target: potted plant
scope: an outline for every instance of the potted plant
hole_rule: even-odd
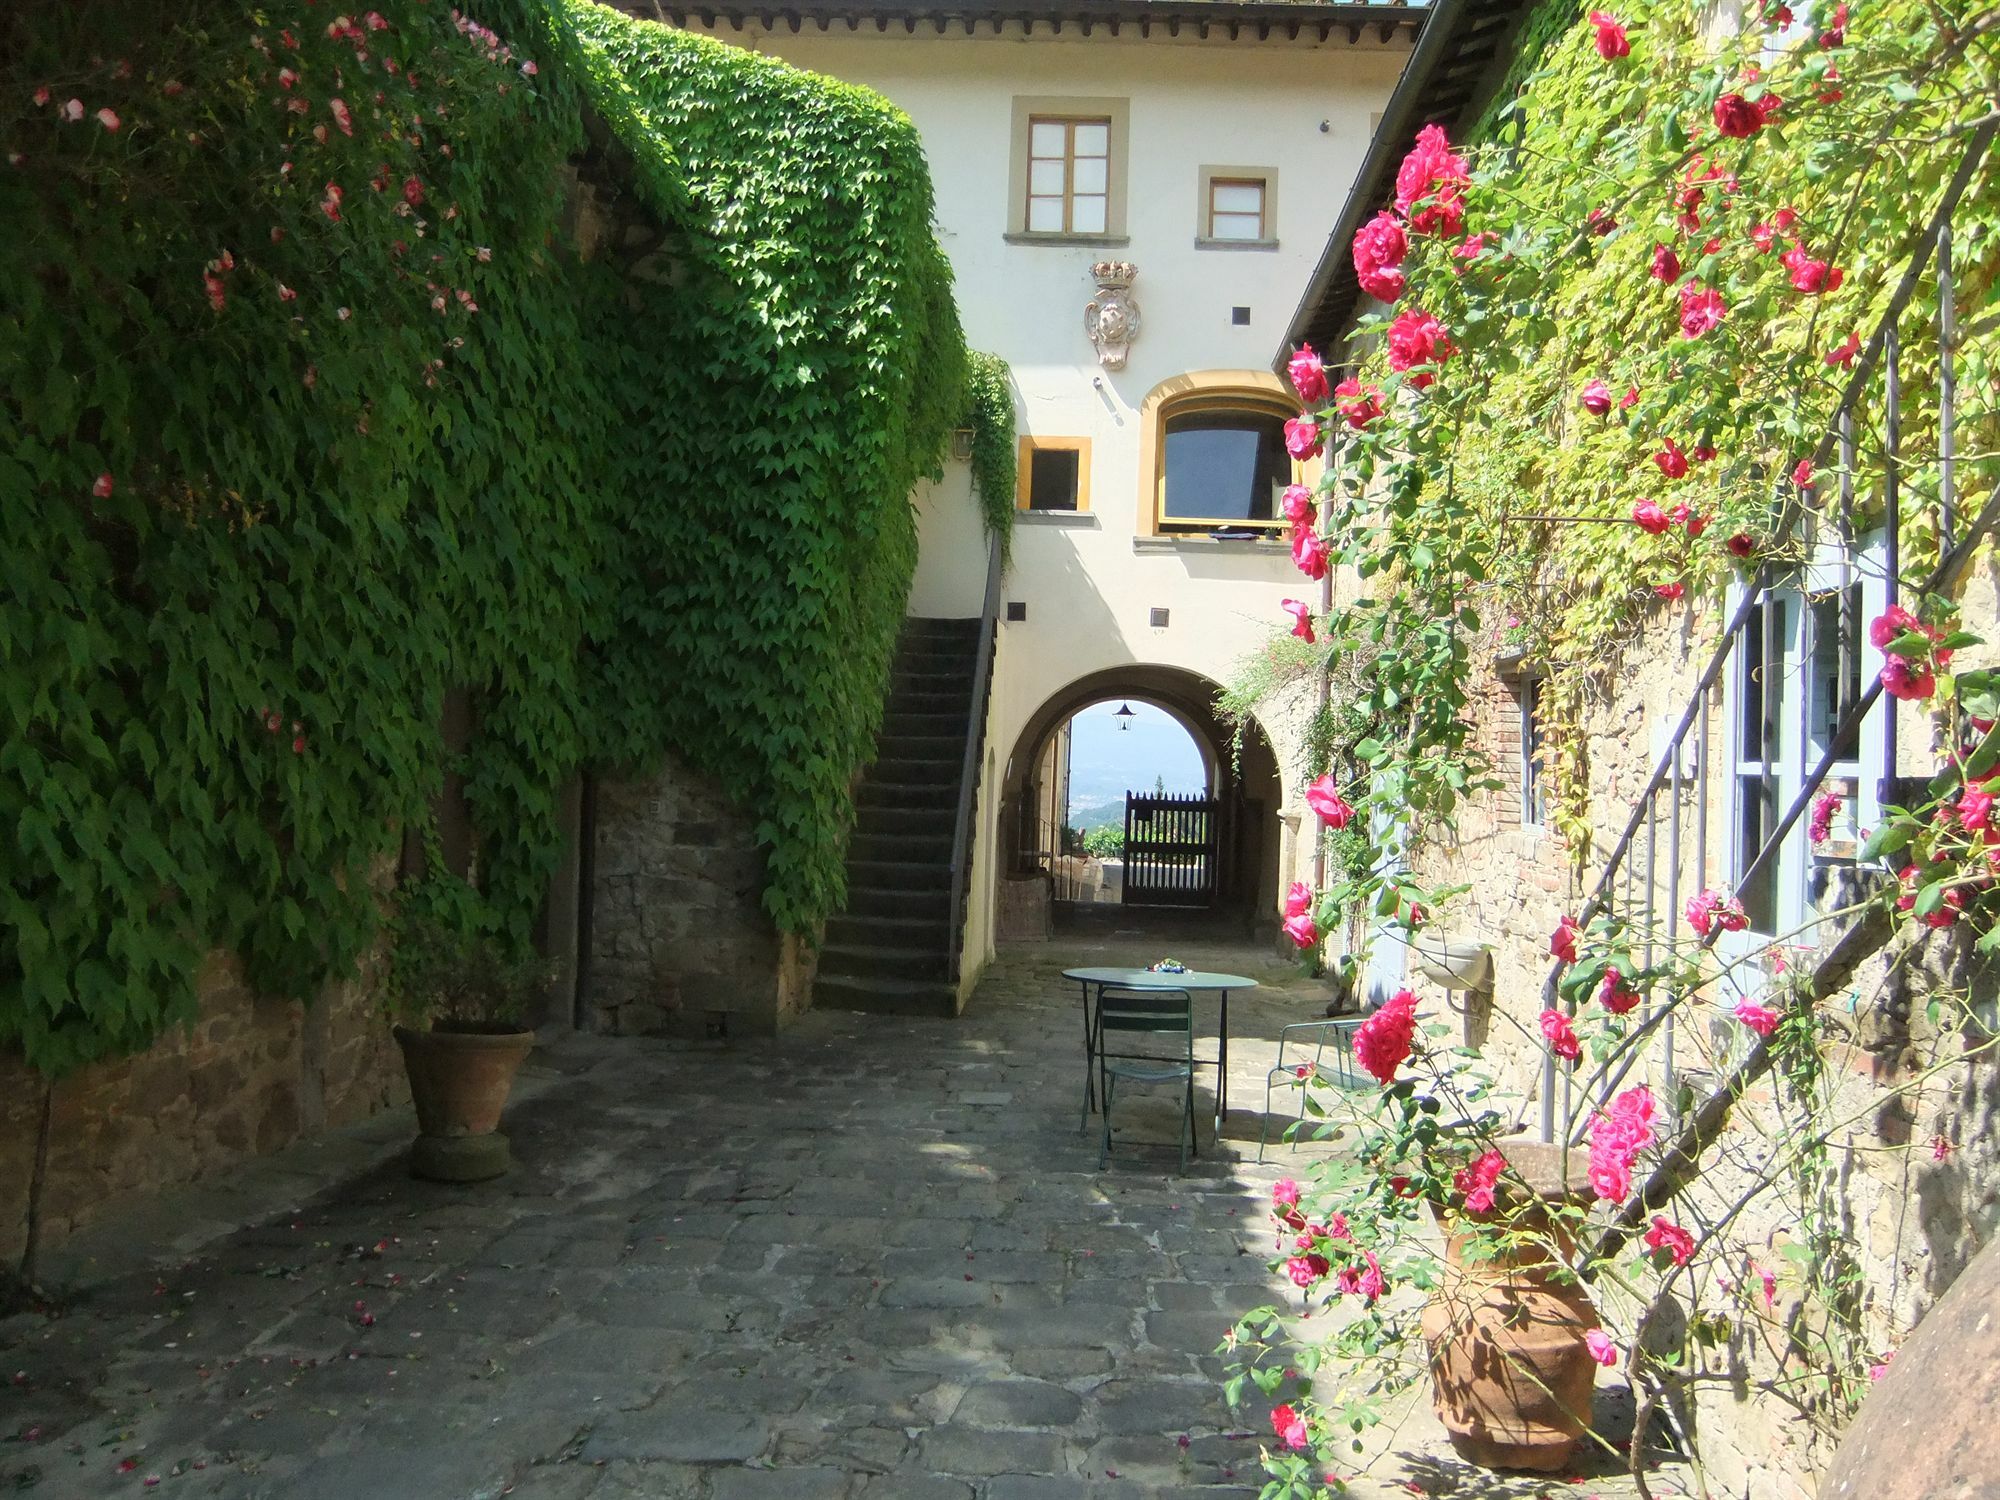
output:
[[[528,1004],[548,982],[548,967],[540,958],[513,956],[496,937],[471,925],[446,921],[428,912],[405,910],[396,921],[389,987],[391,1007],[402,1019],[392,1030],[404,1058],[420,1130],[411,1157],[412,1174],[438,1181],[474,1182],[502,1175],[512,1166],[507,1139],[496,1129],[517,1071],[534,1047],[535,1035],[521,1024]]]

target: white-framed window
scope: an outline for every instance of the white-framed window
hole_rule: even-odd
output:
[[[1013,101],[1012,128],[1006,238],[1013,243],[1122,243],[1125,235],[1125,166],[1129,124],[1129,100],[1106,96],[1017,96]]]
[[[1886,707],[1879,707],[1838,745],[1832,740],[1838,724],[1866,687],[1867,621],[1880,613],[1886,602],[1880,541],[1874,540],[1844,557],[1838,549],[1822,548],[1788,587],[1775,589],[1751,609],[1732,659],[1727,700],[1730,789],[1728,869],[1731,882],[1740,884],[1759,850],[1829,748],[1835,753],[1817,796],[1831,791],[1843,800],[1827,839],[1817,847],[1809,841],[1810,808],[1793,824],[1774,858],[1740,894],[1751,929],[1742,946],[1790,934],[1851,901],[1859,832],[1879,820],[1877,781],[1884,764]]]
[[[1277,175],[1274,169],[1252,166],[1202,165],[1198,173],[1199,195],[1197,204],[1196,247],[1202,249],[1273,249],[1277,247],[1276,216]]]

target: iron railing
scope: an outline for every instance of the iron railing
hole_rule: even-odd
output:
[[[1855,361],[1832,422],[1810,460],[1817,473],[1837,447],[1840,459],[1838,505],[1830,520],[1839,538],[1842,637],[1858,647],[1861,624],[1849,600],[1856,417],[1879,374],[1881,384],[1885,603],[1898,603],[1901,581],[1899,538],[1903,481],[1901,320],[1927,272],[1935,271],[1938,307],[1938,511],[1940,562],[1918,587],[1918,594],[1941,592],[1954,585],[1978,545],[2000,522],[2000,487],[1959,534],[1955,436],[1956,394],[1951,219],[1993,142],[2000,121],[1980,126],[1930,218],[1903,248],[1904,271],[1880,320]],[[1679,939],[1683,916],[1684,809],[1694,818],[1692,866],[1699,889],[1707,866],[1712,769],[1709,700],[1753,620],[1769,634],[1773,596],[1786,582],[1768,562],[1757,570],[1729,617],[1653,769],[1577,918],[1584,927],[1605,911],[1622,911],[1639,935],[1645,964]],[[1729,890],[1738,901],[1756,888],[1882,695],[1879,681],[1871,681],[1841,714],[1820,755]],[[1540,1105],[1540,1137],[1553,1142],[1559,1123],[1564,1141],[1578,1141],[1593,1109],[1607,1100],[1639,1062],[1639,1046],[1629,1045],[1579,1086],[1572,1070],[1559,1075],[1553,1053],[1544,1055]],[[1658,1035],[1663,1084],[1671,1096],[1676,1075],[1673,1008],[1649,1004],[1631,1042]],[[1884,722],[1879,801],[1896,801],[1895,714]],[[1781,492],[1781,534],[1801,520],[1802,491],[1787,482]],[[1558,1008],[1564,963],[1556,962],[1543,983],[1543,1008]],[[1699,944],[1706,951],[1721,933],[1713,926]],[[1662,924],[1656,907],[1663,890],[1667,910]],[[1636,862],[1643,830],[1643,868]]]
[[[1004,564],[1001,538],[996,532],[990,536],[985,591],[981,610],[977,647],[971,679],[967,730],[960,768],[949,877],[950,895],[948,973],[955,982],[960,974],[972,857],[975,851],[973,819],[979,783]]]

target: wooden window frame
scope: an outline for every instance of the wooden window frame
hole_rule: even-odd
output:
[[[1164,510],[1167,475],[1167,441],[1169,424],[1180,417],[1209,412],[1244,413],[1273,418],[1281,422],[1297,414],[1296,400],[1288,402],[1262,390],[1206,390],[1163,403],[1157,413],[1151,525],[1153,535],[1173,535],[1227,528],[1252,529],[1275,536],[1286,532],[1291,524],[1278,514],[1269,520],[1218,518],[1167,517]],[[1304,482],[1302,465],[1290,458],[1291,484]]]
[[[1028,121],[1026,194],[1022,202],[1022,223],[1025,234],[1102,235],[1110,233],[1114,120],[1108,115],[1069,115],[1030,113]],[[1034,136],[1037,126],[1058,125],[1064,132],[1063,181],[1060,196],[1062,219],[1061,228],[1037,230],[1032,227],[1033,205],[1038,201],[1050,201],[1053,195],[1035,193],[1032,170],[1037,162],[1057,159],[1035,155]],[[1079,194],[1076,189],[1076,165],[1081,160],[1103,160],[1105,181],[1102,193]],[[1103,225],[1096,229],[1080,230],[1075,226],[1075,210],[1078,197],[1102,198],[1104,204]],[[1105,149],[1102,155],[1079,156],[1076,144],[1078,128],[1087,126],[1102,126],[1105,133]]]
[[[1019,95],[1012,99],[1009,173],[1004,238],[1014,244],[1084,244],[1115,247],[1129,243],[1126,232],[1128,144],[1130,137],[1130,100],[1121,96]],[[1033,128],[1037,122],[1065,124],[1063,230],[1029,230],[1028,222],[1030,197],[1050,198],[1050,194],[1032,195]],[[1105,221],[1103,230],[1077,231],[1068,227],[1074,224],[1074,127],[1079,124],[1100,124],[1107,128],[1106,154]]]
[[[1274,250],[1278,248],[1277,229],[1277,203],[1278,175],[1275,169],[1261,166],[1208,164],[1198,167],[1195,248],[1206,250]],[[1217,187],[1256,185],[1260,190],[1259,235],[1255,238],[1218,237],[1215,233],[1215,194]]]
[[[1267,180],[1260,176],[1231,177],[1218,175],[1208,178],[1207,209],[1205,224],[1205,235],[1208,239],[1239,241],[1244,237],[1219,235],[1216,231],[1218,210],[1216,206],[1216,193],[1219,188],[1238,187],[1254,187],[1257,191],[1257,233],[1243,242],[1257,242],[1269,239],[1269,193]],[[1241,210],[1226,211],[1229,217],[1244,217]]]
[[[1091,440],[1087,437],[1039,436],[1024,435],[1018,439],[1016,509],[1024,513],[1062,516],[1090,514]],[[1037,451],[1068,451],[1077,453],[1077,478],[1075,509],[1035,509],[1031,503],[1032,458]]]

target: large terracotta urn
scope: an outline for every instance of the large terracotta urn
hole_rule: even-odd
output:
[[[534,1047],[534,1033],[506,1024],[460,1023],[419,1030],[397,1025],[393,1034],[402,1049],[420,1132],[411,1152],[412,1174],[439,1181],[472,1182],[503,1175],[513,1164],[507,1139],[497,1128],[516,1073]]]
[[[1568,1185],[1561,1177],[1563,1157],[1553,1146],[1512,1142],[1502,1147],[1511,1167],[1535,1192],[1530,1202],[1499,1205],[1494,1214],[1448,1219],[1446,1265],[1438,1287],[1423,1311],[1421,1326],[1428,1347],[1436,1411],[1460,1456],[1485,1468],[1550,1471],[1567,1468],[1589,1424],[1596,1371],[1585,1337],[1600,1324],[1588,1294],[1561,1270],[1559,1232],[1548,1208],[1564,1199],[1579,1204],[1590,1197],[1578,1153]],[[1511,1227],[1547,1238],[1549,1243],[1530,1243],[1485,1260],[1466,1253],[1483,1223],[1504,1218]]]
[[[2000,1237],[1986,1244],[1918,1325],[1864,1401],[1838,1449],[1819,1490],[1820,1500],[1996,1500],[2000,1495]]]

